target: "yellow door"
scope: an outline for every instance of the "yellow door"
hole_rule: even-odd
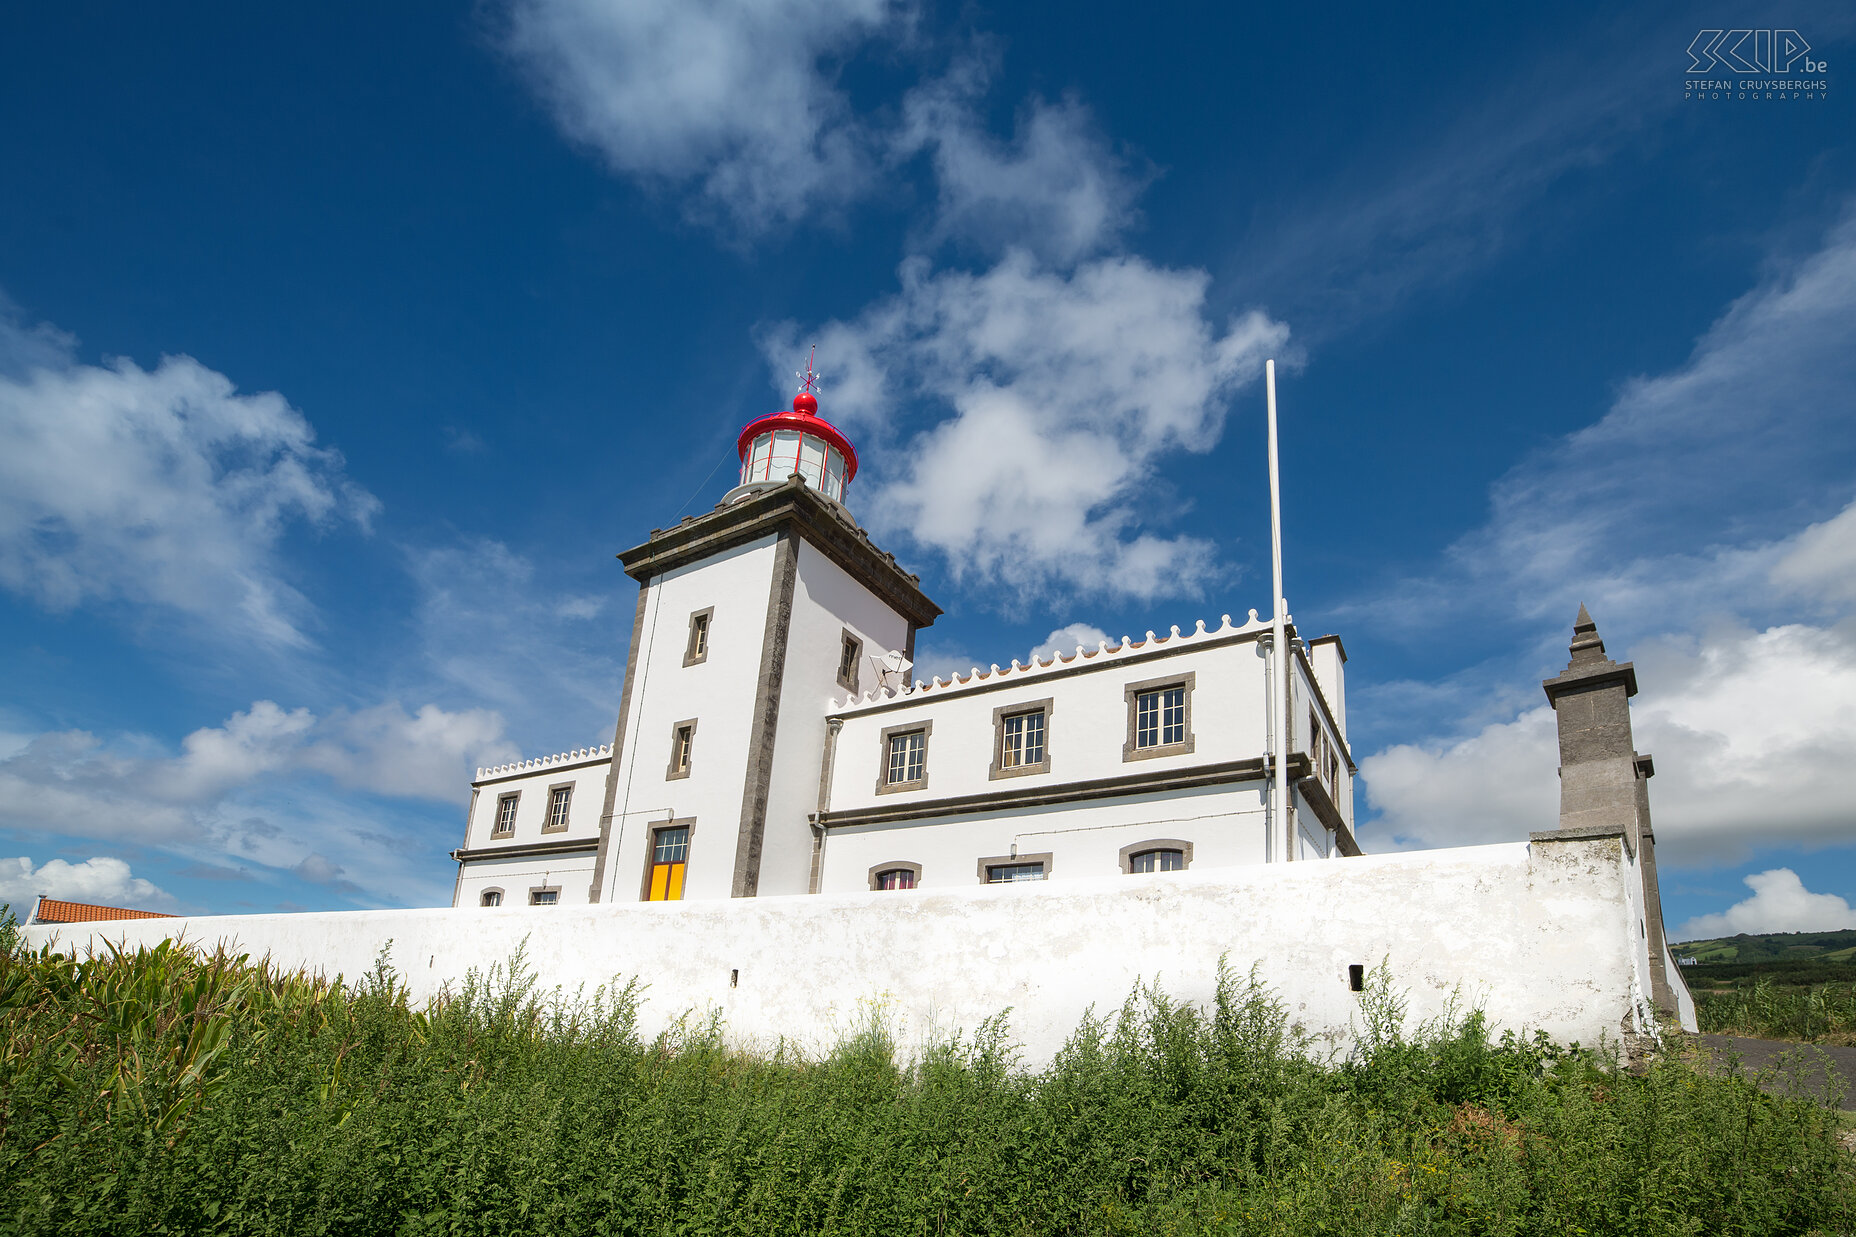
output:
[[[653,865],[648,896],[648,900],[680,900],[686,864],[681,862],[659,863]]]

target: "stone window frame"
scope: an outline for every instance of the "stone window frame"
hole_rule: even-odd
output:
[[[560,906],[561,885],[556,884],[529,887],[529,906]],[[537,901],[538,896],[545,894],[552,895],[553,900],[546,902]]]
[[[650,902],[651,879],[658,833],[664,830],[680,828],[686,830],[684,867],[685,871],[684,879],[686,888],[697,818],[692,816],[650,822],[646,837],[640,883],[639,902]]]
[[[688,622],[688,632],[682,666],[687,667],[700,664],[706,661],[712,643],[714,606],[691,612]],[[702,639],[700,652],[697,647],[699,633]]]
[[[1179,839],[1158,838],[1142,841],[1122,847],[1119,852],[1119,870],[1126,875],[1146,875],[1146,873],[1134,873],[1131,865],[1133,857],[1137,854],[1160,850],[1172,850],[1182,852],[1183,864],[1181,870],[1189,870],[1192,864],[1194,848],[1192,842]]]
[[[879,875],[892,871],[911,871],[915,884],[910,888],[920,888],[923,871],[923,864],[899,860],[880,863],[869,868],[867,876],[869,890],[875,892],[906,892],[898,890],[882,890],[878,884]]]
[[[548,799],[541,833],[546,834],[555,834],[567,832],[571,822],[571,802],[577,778],[563,782],[552,783],[548,788]],[[563,789],[568,792],[563,822],[557,826],[553,822],[555,793]]]
[[[932,719],[921,719],[884,728],[880,734],[879,767],[875,793],[879,795],[925,790],[929,780],[929,751],[933,725]],[[895,736],[918,732],[923,735],[922,756],[922,776],[917,780],[891,783],[888,779],[891,738]]]
[[[478,907],[484,909],[499,908],[505,904],[506,892],[500,887],[485,887],[479,891],[479,900]],[[487,901],[491,895],[495,896],[496,902]]]
[[[836,678],[837,684],[855,695],[859,689],[861,660],[864,644],[863,640],[847,628],[842,628],[838,671]],[[848,650],[850,654],[848,674],[844,670],[845,654]]]
[[[1127,729],[1121,756],[1124,762],[1194,753],[1195,737],[1192,724],[1192,701],[1196,685],[1196,672],[1188,671],[1125,684],[1124,691],[1127,713]],[[1184,687],[1183,739],[1177,742],[1137,748],[1138,697],[1143,694],[1173,687]]]
[[[495,811],[492,818],[490,835],[491,839],[515,836],[521,790],[500,793],[497,797]],[[502,826],[505,802],[512,805],[509,815],[509,823],[506,829]]]
[[[698,726],[698,719],[690,718],[673,723],[671,737],[670,754],[666,770],[665,780],[679,780],[689,778],[693,765],[694,740]],[[678,765],[679,750],[682,745],[682,731],[688,728],[688,748],[687,759],[680,769]]]
[[[992,713],[993,731],[992,756],[988,777],[993,780],[1048,773],[1050,769],[1050,721],[1054,708],[1054,697],[1047,697],[1037,701],[1024,701],[995,708]],[[1042,759],[1036,763],[1007,768],[1003,766],[1004,744],[1004,723],[1008,718],[1027,715],[1041,712],[1045,719],[1043,751]]]
[[[1040,863],[1043,868],[1043,880],[1049,881],[1053,865],[1053,852],[1014,855],[985,857],[978,860],[977,867],[978,879],[982,885],[1011,884],[1020,882],[995,882],[990,879],[989,869],[995,867]]]

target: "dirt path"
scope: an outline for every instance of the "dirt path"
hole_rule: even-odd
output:
[[[1803,1095],[1820,1101],[1834,1098],[1842,1109],[1856,1108],[1856,1047],[1821,1046],[1726,1035],[1702,1035],[1694,1037],[1702,1051],[1723,1067],[1736,1056],[1742,1073],[1759,1077],[1759,1086],[1770,1093]]]

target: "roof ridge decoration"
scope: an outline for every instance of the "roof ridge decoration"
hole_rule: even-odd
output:
[[[946,680],[934,675],[928,683],[917,679],[911,684],[893,688],[883,687],[827,702],[829,710],[834,713],[885,703],[910,695],[945,693],[1006,677],[1023,677],[1027,680],[1088,658],[1119,659],[1156,645],[1196,642],[1270,627],[1270,620],[1260,619],[1256,609],[1250,609],[1244,623],[1234,624],[1230,614],[1222,614],[1219,627],[1208,629],[1203,618],[1197,621],[1192,631],[1182,633],[1179,625],[1173,625],[1165,636],[1148,629],[1143,640],[1135,641],[1125,634],[1117,644],[1102,639],[1093,650],[1079,644],[1069,657],[1053,651],[1048,660],[1040,660],[1034,652],[1030,664],[1022,664],[1015,657],[1008,668],[993,663],[985,671],[974,665],[964,676],[957,674]]]
[[[480,781],[488,777],[517,772],[542,769],[568,763],[573,763],[600,758],[610,757],[612,749],[610,744],[601,744],[590,748],[578,748],[544,757],[532,758],[489,767],[477,767],[476,780]]]

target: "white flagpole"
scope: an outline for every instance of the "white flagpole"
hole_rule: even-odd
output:
[[[1274,362],[1266,359],[1266,384],[1268,419],[1268,459],[1270,490],[1273,591],[1273,674],[1271,707],[1274,725],[1274,820],[1283,847],[1282,862],[1294,860],[1295,839],[1289,812],[1286,759],[1288,746],[1288,665],[1286,634],[1286,600],[1284,596],[1282,552],[1276,387]]]

